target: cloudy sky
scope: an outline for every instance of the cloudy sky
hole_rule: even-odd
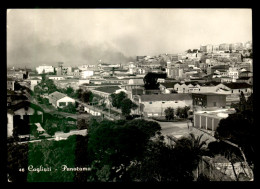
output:
[[[50,64],[54,62],[62,61],[66,64],[73,64],[94,63],[101,59],[105,62],[121,61],[128,61],[130,56],[143,55],[157,55],[161,53],[180,53],[188,49],[198,48],[202,44],[216,44],[225,43],[244,42],[252,40],[252,13],[250,9],[13,9],[7,11],[7,55],[8,65],[21,65],[26,64],[37,65],[43,63]]]

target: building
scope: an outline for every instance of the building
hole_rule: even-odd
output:
[[[61,88],[65,89],[69,87],[71,87],[75,90],[77,90],[79,87],[79,81],[78,79],[68,78],[70,79],[58,80],[54,80],[54,84],[59,88]]]
[[[234,81],[239,78],[239,72],[237,67],[229,67],[228,71],[227,72],[228,77],[232,78]]]
[[[240,77],[235,81],[238,83],[247,83],[251,85],[253,85],[253,77]]]
[[[92,70],[82,70],[81,73],[81,78],[85,79],[90,77],[94,75],[94,71]]]
[[[244,72],[240,72],[239,77],[253,77],[253,72],[249,71],[242,71]]]
[[[203,52],[207,52],[207,46],[205,45],[201,45],[200,47],[200,51]]]
[[[25,135],[30,133],[30,124],[38,123],[42,123],[43,122],[43,118],[44,112],[42,108],[28,101],[22,101],[20,102],[12,105],[7,108],[7,136],[9,137],[13,136],[14,132],[19,135]]]
[[[237,95],[239,96],[241,93],[242,92],[246,95],[250,95],[253,91],[252,85],[251,85],[247,83],[223,83],[223,85],[225,85],[230,92],[230,94]]]
[[[47,75],[48,79],[55,80],[64,80],[66,78],[63,76],[48,76]]]
[[[212,49],[213,53],[215,53],[219,51],[219,45],[213,45]]]
[[[223,43],[224,44],[220,44],[219,47],[219,51],[229,51],[229,44]]]
[[[34,78],[27,79],[27,82],[28,80],[30,84],[30,88],[33,92],[34,91],[34,87],[40,83],[42,79],[40,79],[36,77]]]
[[[75,104],[75,100],[62,93],[55,91],[57,92],[54,92],[50,94],[49,94],[48,98],[50,103],[56,108],[62,108],[70,104]]]
[[[199,88],[198,82],[187,82],[183,83],[176,83],[174,86],[174,91],[176,91],[178,93],[191,93],[196,91],[200,91],[200,86]]]
[[[237,111],[230,109],[216,109],[209,111],[205,110],[194,112],[193,121],[194,127],[197,128],[204,130],[213,131],[213,133],[214,133],[219,125],[220,120],[226,118],[231,114],[235,113]]]
[[[174,92],[175,91],[174,88],[175,84],[179,83],[177,82],[166,82],[164,83],[160,83],[160,86],[159,87],[163,95],[164,94],[169,94]]]
[[[208,53],[212,53],[213,51],[213,45],[209,44],[207,45],[206,46],[206,52]]]
[[[54,73],[54,67],[53,66],[44,65],[36,67],[36,70],[38,74],[47,73]]]
[[[208,74],[216,73],[217,70],[221,75],[226,76],[227,74],[228,68],[229,70],[229,65],[217,65],[215,66],[209,67],[207,70],[207,74],[210,75]]]
[[[7,78],[7,89],[14,91],[15,89],[15,79],[11,78]]]
[[[164,110],[169,107],[173,108],[175,109],[179,107],[192,106],[192,98],[190,94],[159,94],[157,95],[141,95],[139,99],[139,105],[141,113],[146,117],[150,117],[165,116],[165,114]]]
[[[219,107],[217,108],[225,107],[226,105],[226,96],[225,94],[211,93],[192,93],[193,105],[193,107],[198,108],[198,107],[202,108]]]
[[[99,87],[94,89],[91,89],[91,92],[94,94],[101,96],[101,97],[108,98],[112,93],[116,93],[116,91],[121,90],[121,88],[117,86],[108,86],[104,87],[103,85],[103,87]]]

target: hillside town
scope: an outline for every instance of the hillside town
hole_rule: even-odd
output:
[[[242,94],[244,99],[248,100],[253,93],[253,76],[252,41],[242,43],[211,45],[202,45],[197,49],[190,49],[180,54],[160,54],[156,56],[136,56],[136,61],[118,64],[113,64],[99,61],[96,65],[83,64],[76,67],[64,66],[64,62],[55,62],[51,65],[42,65],[32,69],[13,67],[7,69],[7,116],[8,120],[7,127],[9,142],[17,141],[21,144],[39,142],[43,140],[52,140],[57,141],[66,140],[73,135],[88,135],[89,124],[91,119],[116,121],[121,120],[139,120],[154,121],[160,124],[165,143],[173,142],[192,133],[196,136],[203,135],[202,139],[206,139],[208,143],[217,140],[214,136],[221,120],[225,119],[236,112],[234,105],[240,103]],[[221,173],[222,179],[231,180],[236,180],[237,175],[248,175],[248,180],[252,180],[252,169],[243,162],[243,169],[238,161],[231,165],[225,157],[221,156],[212,158],[205,158],[203,163],[198,166],[204,166],[205,162],[213,166],[210,171],[217,171]],[[197,174],[197,179],[200,172],[206,173],[201,167]],[[173,131],[176,127],[180,128],[179,132]],[[211,177],[213,181],[218,179]],[[168,113],[172,110],[172,114]]]
[[[6,19],[7,75],[7,101],[6,138],[7,163],[3,179],[8,183],[73,183],[93,184],[114,183],[131,184],[168,183],[175,187],[179,183],[183,186],[187,184],[228,183],[243,183],[254,184],[257,179],[257,125],[254,120],[255,112],[254,83],[253,52],[255,48],[253,38],[253,10],[249,8],[132,8],[47,9],[39,8],[27,9],[11,8],[6,10]]]

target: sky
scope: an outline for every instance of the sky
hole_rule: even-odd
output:
[[[93,64],[100,60],[104,62],[114,63],[130,61],[132,57],[144,55],[148,55],[152,56],[167,53],[171,54],[184,52],[189,49],[199,48],[203,44],[214,44],[244,42],[252,40],[252,13],[251,9],[9,9],[7,12],[7,65],[30,65],[37,66],[40,64],[54,64],[61,61],[68,65],[87,64]]]

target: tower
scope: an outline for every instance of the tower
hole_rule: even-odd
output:
[[[62,67],[63,62],[58,62],[57,73],[55,74],[60,75],[62,75],[62,69],[63,65]]]

